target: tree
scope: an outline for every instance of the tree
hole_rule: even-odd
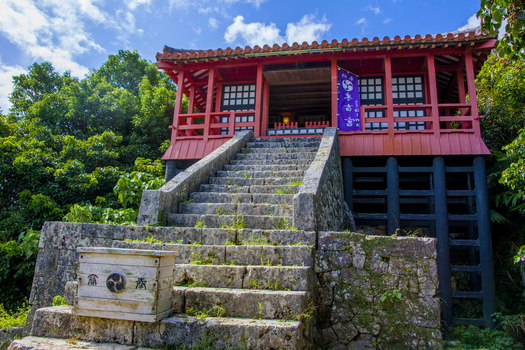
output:
[[[489,148],[493,151],[499,152],[503,146],[508,144],[517,137],[520,129],[525,128],[525,90],[523,87],[525,83],[525,61],[519,59],[511,61],[507,59],[499,57],[493,54],[489,56],[476,80],[478,103],[480,111],[485,117],[482,121],[482,135]]]
[[[499,44],[497,50],[501,56],[506,56],[510,58],[515,58],[520,57],[525,58],[525,0],[481,0],[481,7],[476,16],[480,18],[482,29],[486,30],[493,35],[499,30],[506,19],[507,23],[505,28],[506,32]]]
[[[22,302],[21,295],[28,296],[32,278],[39,231],[44,221],[98,222],[120,224],[135,224],[142,190],[159,188],[164,183],[160,175],[164,166],[159,160],[150,161],[161,157],[161,145],[167,140],[175,102],[176,88],[167,75],[133,51],[119,51],[118,55],[111,55],[99,69],[93,69],[82,79],[72,78],[68,73],[58,74],[50,63],[33,63],[26,74],[13,77],[14,89],[10,99],[13,106],[7,114],[0,113],[0,302],[11,310]]]

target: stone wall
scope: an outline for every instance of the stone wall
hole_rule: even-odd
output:
[[[294,197],[294,226],[300,229],[310,231],[336,231],[348,229],[355,231],[355,226],[352,215],[344,199],[344,194],[342,178],[339,141],[337,128],[326,128],[315,158],[306,173],[299,191]]]
[[[438,286],[435,239],[402,237],[398,238],[382,236],[366,236],[358,233],[320,232],[314,265],[318,283],[317,300],[317,327],[316,344],[326,349],[358,349],[375,348],[379,349],[440,348],[442,343],[440,328],[440,306],[437,290]]]
[[[143,191],[139,212],[137,220],[138,225],[152,225],[157,224],[166,225],[169,213],[175,213],[180,202],[186,200],[189,193],[197,191],[200,185],[205,182],[219,170],[243,148],[246,142],[253,138],[253,131],[241,131],[230,140],[202,159],[174,177],[166,184],[158,190],[147,190]]]

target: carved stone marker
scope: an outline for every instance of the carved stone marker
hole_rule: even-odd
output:
[[[107,248],[87,248],[81,247],[76,249],[79,253],[78,284],[78,291],[73,303],[73,313],[84,316],[107,318],[148,322],[156,322],[173,314],[172,303],[172,294],[174,279],[175,252],[165,251]]]

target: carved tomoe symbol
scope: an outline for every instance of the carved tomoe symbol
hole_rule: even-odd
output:
[[[88,277],[88,285],[91,286],[96,286],[97,284],[97,280],[98,276],[94,274],[90,274]]]
[[[117,293],[122,291],[124,288],[125,284],[125,280],[123,276],[117,273],[112,273],[114,274],[109,275],[106,281],[106,285],[108,290],[113,293]]]
[[[141,277],[142,278],[138,278],[136,282],[136,289],[146,289],[146,284],[147,280],[146,279]]]

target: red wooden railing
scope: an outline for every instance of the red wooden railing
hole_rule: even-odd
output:
[[[298,126],[298,122],[280,123],[280,122],[278,123],[274,123],[274,128],[278,129],[293,128],[297,128]]]
[[[229,112],[210,112],[211,119],[207,120],[205,119],[206,113],[180,114],[179,117],[179,123],[178,127],[173,125],[169,127],[174,130],[172,131],[175,133],[174,140],[181,139],[195,139],[222,138],[226,137],[230,138],[234,136],[236,127],[248,128],[251,127],[255,129],[256,124],[254,115],[255,111],[231,111]],[[240,117],[253,117],[251,122],[235,121]],[[194,122],[194,118],[202,118],[205,122],[198,124]],[[221,129],[223,129],[228,127],[228,135],[221,134]],[[229,117],[229,122],[221,122],[221,117]],[[205,130],[208,128],[209,132],[206,136]]]
[[[463,133],[473,133],[480,137],[480,127],[479,120],[481,117],[472,114],[470,103],[443,103],[438,105],[438,110],[450,111],[451,109],[460,111],[460,115],[448,115],[444,116],[440,115],[437,119],[432,115],[433,109],[431,104],[403,105],[394,105],[393,111],[416,109],[419,110],[426,109],[426,116],[410,117],[396,117],[392,114],[388,114],[388,105],[370,106],[361,106],[361,121],[362,131],[344,132],[349,134],[354,133],[377,133],[381,134],[388,133],[434,133],[437,137],[441,133],[452,133],[456,132]],[[425,130],[396,130],[395,125],[398,122],[425,122]],[[370,123],[388,123],[388,129],[382,130],[365,130],[366,124]],[[366,111],[383,110],[386,117],[378,118],[366,118]],[[446,127],[440,126],[442,121]]]
[[[306,128],[323,127],[328,127],[330,126],[330,122],[328,121],[315,121],[313,122],[306,122],[305,125]]]

